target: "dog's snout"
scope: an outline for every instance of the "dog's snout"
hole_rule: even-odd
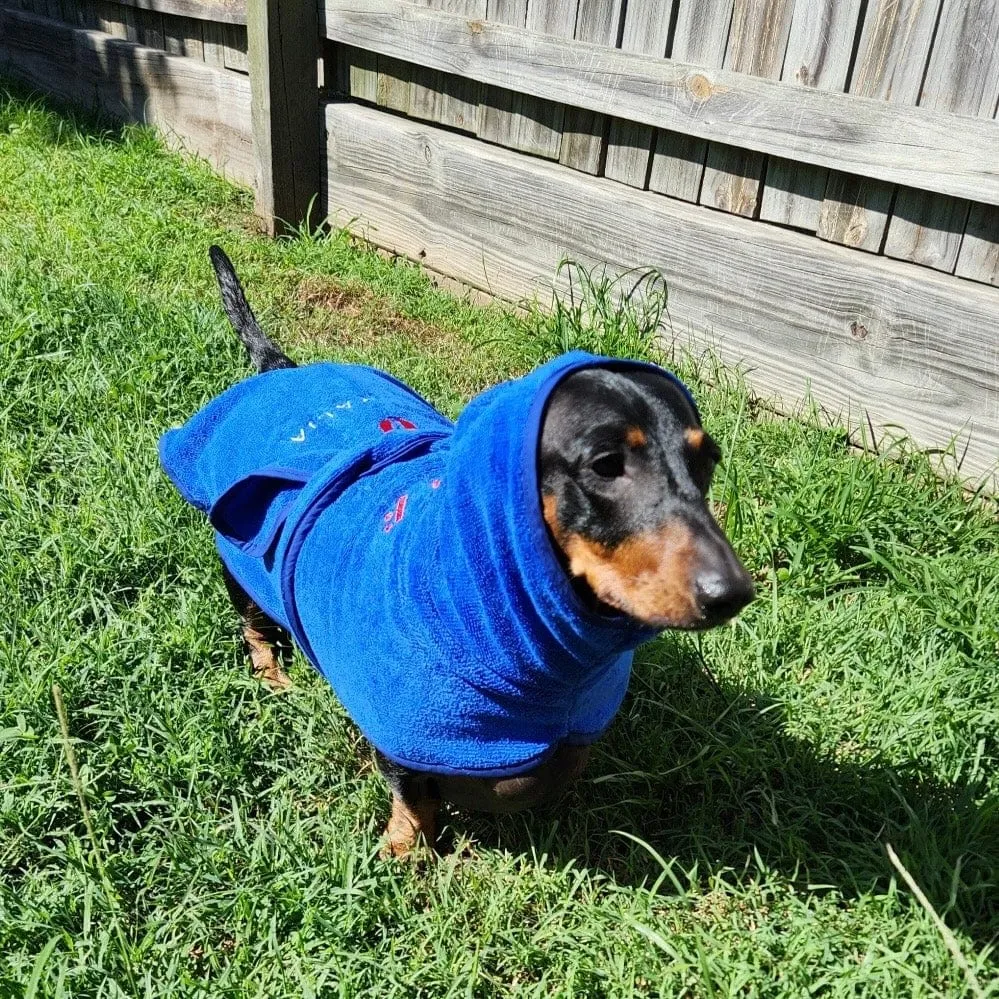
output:
[[[694,581],[695,594],[698,606],[707,624],[718,624],[734,616],[753,599],[755,593],[752,579],[732,552],[718,552],[698,573]]]

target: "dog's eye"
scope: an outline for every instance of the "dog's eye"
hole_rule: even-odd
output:
[[[601,478],[612,479],[625,475],[625,456],[620,453],[608,453],[600,456],[591,463],[592,470]]]

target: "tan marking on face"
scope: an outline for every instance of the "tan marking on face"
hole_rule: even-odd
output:
[[[684,435],[686,441],[689,446],[694,449],[698,449],[703,445],[705,438],[705,433],[701,428],[695,427],[690,427],[685,430]]]
[[[698,623],[702,616],[695,597],[693,580],[696,557],[695,541],[691,529],[681,521],[674,521],[657,530],[634,536],[612,549],[577,534],[558,539],[568,559],[571,574],[584,578],[597,597],[604,603],[644,623],[662,627],[691,627]]]
[[[557,503],[556,498],[553,493],[543,496],[543,517],[550,531],[557,539],[561,538],[562,531],[561,526],[558,522],[556,509]]]
[[[639,448],[645,446],[647,442],[647,437],[644,431],[639,426],[632,426],[628,428],[626,435],[626,443],[633,448]]]

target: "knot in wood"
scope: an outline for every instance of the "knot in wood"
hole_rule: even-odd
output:
[[[484,29],[484,22],[481,20],[471,20],[467,22],[470,33],[474,35],[481,34]]]
[[[868,335],[868,331],[866,326],[856,321],[852,321],[849,328],[851,335],[855,340],[862,341],[866,339]]]
[[[696,74],[688,81],[688,88],[692,96],[698,100],[705,100],[712,95],[714,89],[709,79],[704,74]]]

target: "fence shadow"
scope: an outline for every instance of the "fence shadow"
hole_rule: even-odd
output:
[[[551,810],[520,816],[455,815],[454,828],[484,847],[546,857],[557,868],[571,862],[598,870],[624,886],[650,885],[662,874],[662,865],[648,850],[622,833],[639,838],[673,866],[677,876],[697,865],[699,876],[721,872],[735,882],[761,863],[806,890],[834,890],[849,898],[886,889],[895,873],[884,848],[889,842],[939,913],[983,943],[999,935],[999,801],[980,802],[981,788],[945,783],[917,771],[820,757],[809,743],[786,734],[781,706],[765,694],[714,683],[689,656],[670,670],[670,679],[630,696],[612,730],[595,751],[585,778]],[[683,710],[668,709],[670,688],[683,689]],[[663,891],[673,892],[672,882],[666,879]]]

